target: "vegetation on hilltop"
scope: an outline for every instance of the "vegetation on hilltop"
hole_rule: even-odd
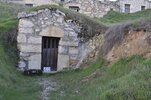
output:
[[[146,9],[148,10],[141,11],[134,13],[121,13],[113,11],[107,12],[109,13],[102,18],[99,18],[99,22],[100,21],[104,23],[106,23],[106,25],[113,25],[119,23],[123,24],[122,23],[134,22],[146,19],[150,19],[151,15],[151,9]]]
[[[10,5],[0,3],[0,91],[0,100],[36,100],[41,99],[41,88],[38,79],[43,78],[48,79],[52,78],[60,85],[56,89],[56,91],[52,91],[49,94],[51,100],[91,100],[147,100],[151,98],[151,59],[145,59],[138,55],[126,58],[122,58],[116,63],[110,67],[106,67],[106,63],[104,60],[100,59],[92,65],[85,68],[69,71],[61,72],[57,74],[53,75],[49,75],[30,77],[23,76],[20,72],[16,70],[16,63],[18,58],[16,51],[16,43],[15,41],[8,43],[9,39],[8,37],[12,35],[12,33],[16,34],[16,31],[11,31],[16,29],[18,22],[16,17],[11,9],[16,9],[18,6],[11,7]],[[111,23],[122,22],[128,20],[132,20],[134,15],[134,19],[138,19],[145,18],[150,14],[149,10],[145,10],[147,11],[139,12],[138,16],[132,14],[121,14],[122,18],[118,20],[118,15],[116,12],[111,12],[110,11],[111,15],[107,15],[100,20],[106,23]],[[83,22],[94,25],[95,21],[93,19],[87,20],[90,18],[83,15],[73,12],[67,10],[65,14],[70,14],[70,17],[75,18],[79,20],[86,20]],[[96,22],[97,26],[101,22]],[[37,7],[36,10],[41,8]],[[84,16],[82,17],[76,17],[78,16]],[[134,27],[138,27],[137,25]],[[63,10],[62,8],[59,9]]]

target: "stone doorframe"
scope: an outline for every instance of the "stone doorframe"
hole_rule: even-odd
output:
[[[46,29],[43,30],[40,32],[40,36],[43,37],[45,36],[45,37],[54,37],[54,38],[60,38],[60,39],[64,37],[64,32],[63,29],[60,28],[56,26],[52,26],[52,25],[48,26]],[[58,48],[58,56],[57,56],[57,70],[59,70],[61,66],[58,66],[58,65],[62,65],[60,64],[61,61],[60,61],[61,59],[58,59],[59,56],[59,48]],[[41,56],[42,56],[42,52],[41,52]],[[41,59],[41,62],[42,62],[42,59]],[[58,47],[59,47],[59,44]],[[41,46],[42,47],[42,45]],[[42,44],[42,43],[41,43]],[[41,57],[42,58],[42,57]],[[42,67],[42,66],[41,67]]]

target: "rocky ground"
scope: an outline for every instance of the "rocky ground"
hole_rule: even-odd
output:
[[[57,84],[53,79],[49,78],[43,78],[39,79],[41,87],[42,87],[41,98],[41,100],[49,100],[49,95],[51,91],[55,91],[57,86]]]

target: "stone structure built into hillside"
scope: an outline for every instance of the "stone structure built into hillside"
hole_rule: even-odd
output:
[[[117,0],[117,2],[116,2],[120,7],[120,12],[131,13],[133,13],[138,11],[142,11],[142,10],[151,8],[151,1],[147,0]]]
[[[106,14],[107,14],[108,11],[112,10],[119,11],[119,6],[113,2],[107,1],[91,0],[9,0],[8,2],[20,3],[23,2],[21,3],[26,5],[27,6],[31,6],[29,7],[36,6],[49,4],[56,5],[62,5],[67,8],[72,9],[81,13],[85,14],[89,16],[96,17],[101,17]]]
[[[97,52],[96,48],[100,47],[102,39],[102,35],[94,37],[94,38],[88,41],[83,41],[83,38],[79,38],[78,35],[80,32],[80,27],[75,23],[71,20],[65,20],[66,15],[62,12],[58,10],[54,10],[44,9],[42,10],[41,10],[29,13],[21,13],[18,15],[19,19],[19,30],[17,38],[18,46],[19,52],[20,50],[20,55],[19,68],[23,70],[42,70],[45,72],[61,71],[65,68],[78,68],[83,62],[83,61],[90,58],[94,59],[95,56],[98,55],[98,50]]]
[[[89,16],[96,17],[101,17],[107,13],[108,11],[113,10],[120,12],[129,13],[131,13],[151,8],[151,2],[148,0],[118,0],[115,2],[107,0],[7,0],[8,1],[6,2],[18,3],[23,4],[27,6],[36,6],[48,4],[63,5],[68,8],[75,10],[81,13],[85,14]],[[3,0],[3,1],[7,1],[5,0]]]
[[[107,14],[107,12],[111,10],[118,11],[119,11],[119,6],[113,2],[102,1],[102,2],[98,0],[71,0],[68,2],[66,2],[64,6],[68,8],[73,9],[81,13],[85,14],[89,16],[96,17],[102,17]]]

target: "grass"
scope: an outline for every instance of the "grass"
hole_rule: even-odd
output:
[[[31,77],[24,76],[21,72],[17,71],[15,66],[18,60],[16,49],[16,43],[10,44],[6,43],[6,41],[2,37],[13,28],[17,27],[18,20],[15,15],[11,11],[12,7],[6,4],[5,5],[0,3],[0,100],[39,100],[40,98],[41,87],[40,87],[38,79],[41,78],[47,78],[45,79],[53,78],[57,82],[58,86],[55,91],[50,92],[49,97],[50,95],[50,100],[149,100],[151,97],[151,59],[145,59],[140,56],[134,56],[127,58],[122,58],[116,63],[111,67],[107,67],[105,61],[100,59],[96,62],[90,66],[75,70],[61,72],[57,74]],[[122,22],[129,20],[137,19],[146,18],[150,15],[150,10],[147,10],[141,13],[139,12],[135,14],[122,14],[118,16],[119,13],[114,12],[110,12],[110,13],[100,20],[110,24]],[[76,14],[72,17],[77,16]],[[3,7],[5,10],[3,11]],[[86,17],[81,17],[84,18]]]
[[[151,99],[151,87],[150,89],[151,80],[150,75],[151,77],[151,59],[145,59],[140,56],[133,56],[129,58],[123,58],[119,60],[116,64],[109,68],[105,66],[102,62],[103,61],[98,61],[93,65],[85,69],[82,69],[77,71],[73,71],[65,73],[61,73],[53,76],[56,80],[58,80],[60,84],[60,89],[59,87],[57,91],[51,92],[50,97],[50,99],[55,100],[149,100],[150,97]],[[94,75],[93,78],[89,78],[87,81],[83,81],[87,76],[91,76],[92,73],[96,72],[97,70],[97,74]]]
[[[1,3],[0,1],[0,100],[37,100],[41,97],[39,97],[41,88],[38,83],[39,83],[36,77],[27,77],[23,75],[22,74],[21,72],[17,71],[16,66],[18,59],[16,46],[16,42],[15,42],[8,44],[6,40],[4,39],[7,35],[7,32],[10,32],[12,29],[17,28],[18,21],[16,17],[16,12],[17,14],[18,10],[22,9],[23,7],[17,5]]]
[[[25,10],[29,9],[28,8],[22,5],[14,4],[10,4],[4,3],[0,1],[0,20],[12,18],[13,17],[17,17],[15,16],[19,13],[18,12]]]
[[[151,17],[151,9],[146,9],[148,10],[141,11],[134,13],[121,13],[113,11],[107,12],[109,13],[102,18],[99,18],[97,19],[103,23],[106,23],[106,25],[113,25],[118,23],[122,23],[127,22],[125,23],[129,22],[133,22],[141,20],[148,19]]]
[[[7,31],[13,28],[16,28],[17,24],[18,26],[18,22],[17,18],[13,17],[12,18],[6,19],[1,20],[0,23],[0,33],[1,33],[9,32]]]
[[[6,49],[6,45],[5,45],[2,43],[0,43],[0,75],[0,100],[32,100],[37,100],[39,98],[38,96],[40,93],[41,88],[38,83],[38,81],[36,77],[28,77],[24,76],[18,71],[17,71],[15,66],[16,66],[17,57],[15,53],[16,52],[11,51],[12,49],[11,47],[9,51]]]

